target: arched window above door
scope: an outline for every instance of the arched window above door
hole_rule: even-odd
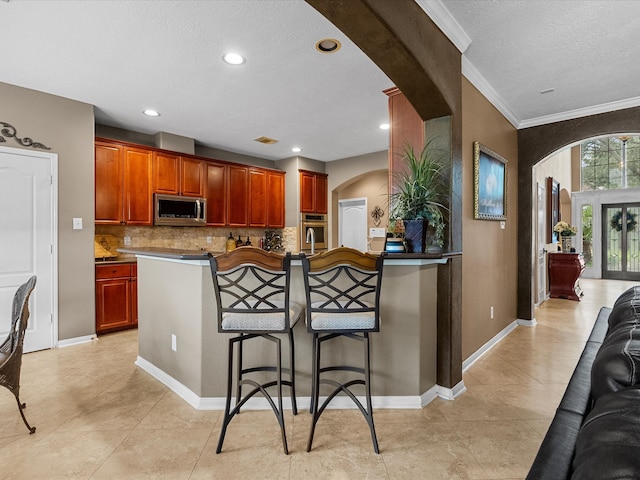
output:
[[[605,190],[625,188],[640,188],[640,135],[618,135],[591,139],[581,143],[581,191],[598,190]]]

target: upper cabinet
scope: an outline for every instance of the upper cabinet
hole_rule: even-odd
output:
[[[153,194],[157,193],[201,197],[207,200],[206,226],[219,227],[257,227],[284,228],[285,210],[285,172],[213,160],[119,142],[100,139],[95,141],[95,160],[96,224],[109,224],[153,225]],[[326,179],[325,175],[324,202],[326,212]]]
[[[321,213],[326,214],[328,210],[328,184],[327,175],[325,174],[303,170],[299,170],[300,178],[300,211],[303,213]]]
[[[163,152],[153,152],[153,189],[154,193],[172,194],[197,197],[203,197],[206,184],[206,167],[205,162],[201,160]]]
[[[214,162],[205,162],[205,195],[207,202],[207,217],[206,222],[207,226],[227,226],[227,211],[228,191],[227,182],[228,170],[225,164]]]
[[[113,144],[106,142],[96,141],[95,146],[95,222],[102,224],[153,225],[151,191],[152,152],[145,149]]]

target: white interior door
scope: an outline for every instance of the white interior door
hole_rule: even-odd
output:
[[[12,301],[17,288],[33,275],[37,275],[37,284],[30,301],[30,316],[24,344],[24,352],[54,347],[54,261],[55,242],[54,203],[54,178],[57,155],[0,146],[0,333],[0,339],[4,339],[10,327]]]
[[[356,249],[362,251],[367,251],[367,198],[355,198],[353,199],[345,199],[339,201],[339,245]]]
[[[536,267],[537,293],[536,304],[542,303],[546,298],[546,264],[545,251],[546,239],[546,231],[545,227],[547,223],[546,218],[546,194],[546,190],[543,185],[537,184],[537,220],[536,225],[537,235],[536,248],[537,256],[536,254],[537,269]]]

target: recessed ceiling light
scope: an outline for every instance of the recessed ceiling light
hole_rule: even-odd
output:
[[[240,65],[245,63],[245,58],[240,55],[236,53],[228,53],[222,56],[223,61],[231,65]]]
[[[297,152],[301,152],[301,148],[299,147],[293,147],[292,150],[292,152],[299,153]]]
[[[390,126],[388,123],[384,123],[380,125],[379,128],[383,130],[389,130]]]
[[[161,114],[157,111],[152,109],[147,109],[143,111],[144,114],[151,117],[159,117],[160,115]]]
[[[341,48],[341,44],[338,40],[331,38],[327,38],[321,40],[317,42],[315,46],[317,50],[323,53],[333,53],[337,51]]]

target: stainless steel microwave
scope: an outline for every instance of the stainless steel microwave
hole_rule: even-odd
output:
[[[155,194],[154,197],[154,225],[173,226],[206,226],[206,199],[202,198],[181,196],[177,195]]]

